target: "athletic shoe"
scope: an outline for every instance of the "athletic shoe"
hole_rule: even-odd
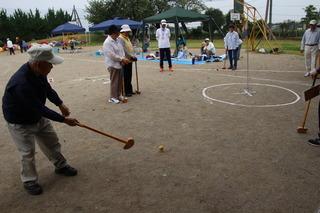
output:
[[[59,169],[57,168],[55,169],[55,173],[58,174],[66,176],[76,176],[77,174],[77,170],[74,168],[68,165],[64,166],[66,167],[60,168]]]
[[[226,69],[233,69],[233,67],[231,66]]]
[[[310,72],[306,72],[304,75],[304,77],[309,77],[310,76]]]
[[[160,68],[160,72],[163,72],[163,68]]]
[[[42,194],[43,191],[41,186],[35,181],[26,181],[28,182],[24,182],[23,184],[26,191],[31,195],[38,195]]]
[[[108,101],[109,103],[118,104],[121,102],[117,99],[115,98],[110,98]]]
[[[169,67],[169,71],[172,72],[173,72],[173,68],[171,67]]]
[[[320,139],[318,138],[314,138],[316,139],[312,139],[308,140],[308,143],[311,145],[316,146],[320,146]]]

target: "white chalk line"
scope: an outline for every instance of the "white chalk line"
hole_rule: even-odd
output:
[[[195,71],[206,71],[208,72],[203,72],[201,73],[206,73],[215,74],[219,76],[228,77],[238,78],[245,79],[248,77],[244,76],[239,76],[224,74],[222,74],[214,72],[214,73],[208,71],[215,71],[213,67],[213,69],[192,69],[188,68],[184,69],[178,68],[173,69],[177,71],[179,70],[184,71],[194,72]],[[274,79],[262,78],[250,77],[250,79],[262,81],[269,81],[281,83],[290,84],[294,84],[302,86],[310,86],[309,84],[298,81],[290,81],[278,80]],[[67,58],[67,59],[80,61],[87,62],[91,62],[95,63],[99,62],[104,63],[104,61],[87,59],[81,59]],[[255,70],[258,72],[277,72],[282,73],[280,72],[286,73],[295,72],[304,73],[301,71],[287,71],[261,70]],[[140,65],[141,66],[148,66],[150,65],[144,64]],[[239,70],[236,71],[232,73],[240,72],[239,71]],[[241,70],[244,72],[246,72],[246,70]],[[151,67],[151,69],[155,69]]]
[[[275,104],[257,105],[252,105],[240,104],[238,103],[225,101],[217,99],[211,97],[206,94],[207,90],[211,88],[226,86],[235,85],[246,85],[246,83],[227,83],[225,84],[219,84],[207,87],[202,90],[202,94],[206,100],[214,101],[217,102],[234,106],[238,106],[252,108],[262,108],[275,107],[279,107],[291,105],[296,103],[300,100],[300,96],[295,92],[294,91],[287,88],[276,85],[266,84],[255,83],[251,83],[250,85],[261,86],[266,86],[270,87],[277,88],[287,91],[294,95],[296,97],[294,101],[286,103],[279,104]]]
[[[249,72],[262,72],[279,73],[297,73],[304,74],[304,71],[299,71],[283,70],[260,70],[252,69],[254,70],[249,70]],[[216,68],[210,68],[192,69],[188,68],[184,69],[178,68],[174,70],[179,70],[183,71],[185,70],[202,71],[217,71],[217,69],[222,70],[224,70],[218,67]],[[229,71],[232,72],[247,72],[247,70],[238,69],[235,71]],[[229,69],[225,69],[226,71]]]

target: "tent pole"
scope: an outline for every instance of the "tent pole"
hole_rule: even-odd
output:
[[[211,22],[212,24],[211,18],[208,23],[209,25],[209,35],[210,41],[212,41],[212,37],[213,39],[212,35]]]
[[[145,22],[143,22],[142,28],[143,38],[141,39],[143,39],[141,43],[142,45],[142,54],[141,52],[143,58],[144,49],[145,35]]]
[[[178,40],[179,22],[177,17],[176,16],[175,29],[175,45],[176,49],[175,50],[174,55],[177,56],[178,50],[178,46],[177,42]]]

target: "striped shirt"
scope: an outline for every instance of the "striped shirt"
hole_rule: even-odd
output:
[[[318,29],[313,30],[315,31],[311,31],[311,29],[307,29],[309,30],[306,30],[302,38],[301,43],[301,50],[304,50],[305,46],[316,46],[316,44],[319,48],[320,50],[320,30]]]

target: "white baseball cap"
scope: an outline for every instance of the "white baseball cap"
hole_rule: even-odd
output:
[[[120,32],[131,32],[132,31],[129,25],[125,24],[121,26],[121,28]]]
[[[166,20],[164,18],[162,21],[161,19],[161,24],[166,24]]]
[[[210,41],[210,39],[208,38],[206,38],[205,41]]]
[[[317,23],[317,21],[316,20],[312,20],[308,23],[311,25],[316,25]]]
[[[37,45],[33,45],[27,52],[29,54],[31,62],[32,61],[44,61],[48,62],[52,64],[61,64],[64,60],[63,58],[57,55],[56,55],[52,52],[52,48],[50,45],[44,44],[35,44]]]

